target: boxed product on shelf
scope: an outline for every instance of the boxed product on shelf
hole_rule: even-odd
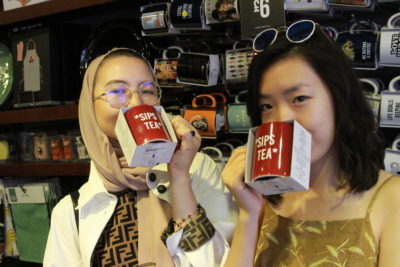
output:
[[[56,105],[60,104],[64,101],[71,102],[79,98],[80,84],[79,67],[79,63],[81,44],[84,38],[79,38],[85,29],[77,25],[52,21],[21,25],[13,28],[10,34],[12,49],[14,77],[13,89],[14,95],[13,101],[16,108],[33,106]]]
[[[27,6],[45,2],[49,1],[51,0],[31,0],[27,1],[15,0],[3,0],[3,7],[4,11],[10,10]]]

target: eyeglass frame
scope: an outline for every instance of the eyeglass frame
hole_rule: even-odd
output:
[[[108,101],[107,96],[111,90],[107,90],[107,91],[97,96],[92,98],[92,100],[93,102],[99,99],[101,99],[101,97],[106,96],[106,99],[105,99],[110,106],[114,108],[117,108],[126,107],[129,103],[133,94],[136,93],[138,93],[140,100],[143,102],[140,91],[141,87],[146,83],[150,82],[154,85],[157,90],[157,94],[158,98],[157,102],[160,102],[162,93],[162,89],[160,87],[157,82],[149,80],[145,81],[143,81],[143,82],[139,84],[138,88],[134,90],[130,90],[126,83],[120,82],[119,82],[115,84],[120,84],[125,86],[131,94],[129,101],[127,101],[124,105],[118,106],[114,106]]]
[[[312,37],[318,24],[318,23],[308,19],[305,19],[294,22],[288,26],[283,26],[276,28],[271,27],[264,30],[260,32],[254,37],[253,42],[253,50],[257,53],[261,52],[269,46],[273,44],[276,40],[278,36],[279,32],[286,31],[285,35],[287,40],[293,43],[301,43],[306,41]],[[311,22],[313,26],[313,28],[306,38],[300,39],[302,40],[296,41],[292,40],[288,35],[288,31],[294,26],[302,22]],[[256,49],[255,47],[255,43],[258,37],[268,31],[272,31],[276,33],[273,39],[266,47],[261,50]]]

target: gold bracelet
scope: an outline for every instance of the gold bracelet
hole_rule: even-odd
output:
[[[172,223],[173,225],[178,227],[179,229],[183,227],[183,225],[186,221],[190,221],[192,218],[198,214],[201,208],[200,204],[197,204],[196,209],[196,213],[194,214],[190,214],[185,218],[180,219],[179,222],[173,219],[172,218]]]

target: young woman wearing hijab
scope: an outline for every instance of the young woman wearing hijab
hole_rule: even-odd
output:
[[[75,220],[73,204],[70,196],[65,196],[52,211],[51,226],[44,258],[44,266],[219,266],[226,257],[236,215],[236,211],[230,195],[225,189],[215,164],[208,156],[197,152],[200,146],[201,138],[194,128],[180,116],[172,118],[171,122],[181,145],[175,152],[170,163],[156,166],[152,168],[136,167],[128,167],[114,130],[119,110],[122,106],[131,107],[141,104],[158,105],[160,98],[160,92],[148,61],[133,50],[121,48],[113,50],[93,61],[88,68],[85,74],[79,105],[79,120],[81,132],[91,159],[91,167],[88,181],[79,190],[79,197],[76,209],[78,213],[78,229]]]
[[[243,182],[246,153],[246,148],[242,147],[233,152],[222,174],[223,179],[237,201],[240,211],[230,252],[225,267],[244,266],[310,266],[393,267],[400,266],[400,255],[398,251],[400,243],[400,178],[384,171],[382,143],[376,132],[376,124],[371,110],[363,95],[359,81],[350,63],[339,46],[326,35],[320,26],[309,20],[302,20],[281,31],[267,29],[255,39],[254,46],[260,53],[253,59],[249,72],[249,84],[248,111],[254,126],[273,121],[286,121],[295,120],[312,134],[310,182],[310,190],[265,197]]]

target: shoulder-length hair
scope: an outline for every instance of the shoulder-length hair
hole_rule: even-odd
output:
[[[255,56],[249,69],[247,110],[254,126],[260,125],[261,121],[259,105],[261,80],[265,71],[278,61],[292,57],[301,57],[310,65],[327,87],[333,99],[335,127],[334,147],[337,154],[337,164],[339,188],[347,188],[350,193],[362,192],[369,189],[376,184],[380,169],[384,168],[383,160],[384,154],[383,142],[376,132],[376,123],[372,111],[364,97],[360,83],[356,74],[353,69],[350,61],[337,44],[326,36],[322,29],[317,27],[312,37],[304,42],[295,44],[287,40],[284,34],[280,33],[274,44]],[[273,198],[269,201],[274,204]],[[286,75],[290,75],[289,69]]]

